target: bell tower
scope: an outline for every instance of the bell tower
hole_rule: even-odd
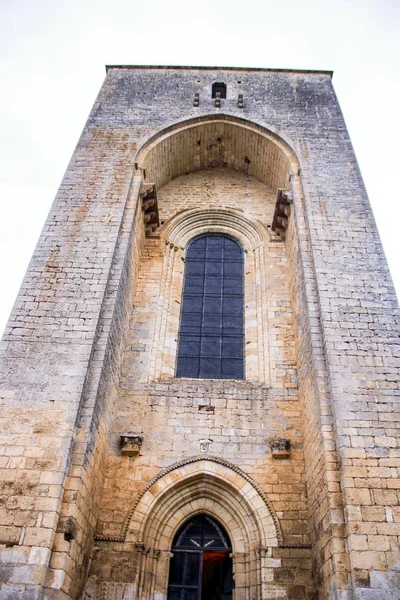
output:
[[[332,85],[332,72],[234,68],[110,66],[47,220],[13,310],[1,346],[0,554],[2,567],[0,597],[63,600],[211,600],[285,599],[290,600],[392,600],[400,590],[399,367],[398,305],[358,166]]]

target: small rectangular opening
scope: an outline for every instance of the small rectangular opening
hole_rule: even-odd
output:
[[[225,83],[221,82],[214,82],[212,86],[212,98],[216,98],[216,94],[218,93],[220,94],[220,98],[225,99],[226,99],[227,89],[227,87]]]

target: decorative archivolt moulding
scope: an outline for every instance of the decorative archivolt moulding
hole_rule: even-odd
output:
[[[309,543],[285,543],[278,517],[267,495],[254,480],[237,466],[219,457],[201,454],[174,463],[162,470],[152,478],[134,500],[123,526],[120,536],[95,536],[96,541],[121,542],[133,541],[136,548],[146,550],[160,543],[160,526],[171,525],[171,511],[166,519],[159,520],[157,516],[160,506],[168,510],[168,504],[175,510],[179,510],[181,521],[185,519],[184,513],[179,509],[184,505],[185,494],[181,492],[186,488],[188,513],[190,517],[193,514],[195,496],[196,492],[214,507],[219,504],[224,512],[226,505],[236,511],[233,521],[238,521],[242,509],[248,503],[249,515],[241,522],[244,527],[255,518],[259,521],[254,531],[259,537],[259,547],[269,548],[275,546],[290,548],[310,548]],[[232,506],[226,500],[231,497]],[[172,545],[173,532],[169,537]],[[206,497],[209,492],[213,497]],[[238,530],[241,539],[243,534]],[[175,529],[181,525],[179,521]],[[169,551],[170,546],[163,553]],[[222,516],[213,514],[218,518]],[[200,506],[198,512],[202,512]]]
[[[246,218],[241,211],[232,209],[191,209],[182,211],[173,217],[160,232],[161,243],[164,247],[164,253],[156,318],[155,332],[150,360],[148,381],[174,377],[177,349],[184,274],[184,256],[187,245],[193,238],[206,233],[221,233],[231,236],[241,245],[245,252],[244,298],[245,312],[245,379],[271,384],[271,367],[268,334],[268,304],[267,247],[270,240],[270,232],[261,222]]]

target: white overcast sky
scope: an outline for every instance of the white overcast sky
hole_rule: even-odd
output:
[[[0,333],[4,327],[45,219],[79,136],[105,75],[104,64],[127,64],[235,66],[334,70],[333,82],[346,120],[373,208],[398,294],[400,290],[399,166],[400,112],[400,0],[202,0],[194,1],[170,0],[0,0],[1,93],[0,98]]]

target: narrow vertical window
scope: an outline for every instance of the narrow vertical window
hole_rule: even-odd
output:
[[[212,98],[216,98],[216,94],[218,93],[220,94],[220,98],[225,99],[226,99],[227,93],[227,87],[225,83],[221,82],[216,82],[212,84]]]
[[[243,252],[240,245],[227,236],[216,234],[208,234],[194,240],[187,249],[185,274],[176,377],[239,379],[244,378],[243,333]]]

